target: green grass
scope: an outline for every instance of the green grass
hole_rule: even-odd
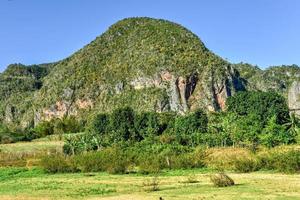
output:
[[[272,171],[261,171],[253,173],[236,173],[228,172],[228,175],[235,181],[236,185],[228,188],[220,188],[214,187],[210,181],[209,176],[216,171],[212,168],[202,168],[196,169],[163,171],[158,174],[158,191],[153,192],[145,190],[145,183],[150,182],[153,178],[154,174],[143,175],[138,173],[134,174],[117,175],[113,175],[105,173],[78,173],[56,174],[47,174],[42,169],[30,166],[27,166],[28,160],[40,158],[31,156],[36,155],[41,155],[48,152],[61,151],[62,142],[58,141],[54,141],[42,140],[43,141],[25,142],[12,144],[0,145],[0,159],[2,155],[10,155],[13,160],[23,160],[25,165],[17,165],[26,167],[20,167],[0,168],[0,199],[15,200],[15,199],[30,200],[39,200],[60,199],[64,200],[75,199],[107,199],[124,200],[131,199],[146,200],[158,199],[161,197],[166,200],[178,200],[185,199],[189,200],[200,199],[220,199],[224,200],[235,199],[300,199],[300,174],[288,175],[283,174]],[[250,156],[243,149],[223,148],[210,149],[211,160],[223,159],[222,155],[232,155]],[[282,151],[287,148],[298,148],[298,146],[283,147]],[[274,150],[281,150],[281,148],[278,148]],[[222,162],[223,165],[227,163]]]
[[[104,173],[91,173],[87,174],[83,173],[58,174],[50,175],[43,172],[43,170],[36,168],[29,170],[22,168],[0,168],[0,199],[21,199],[25,200],[30,199],[116,199],[120,200],[124,199],[137,199],[141,200],[152,199],[158,199],[162,197],[167,200],[191,199],[290,199],[300,199],[300,175],[285,175],[276,173],[262,172],[243,174],[229,173],[229,176],[233,178],[237,185],[226,188],[217,188],[213,186],[209,180],[209,175],[212,171],[204,170],[188,170],[166,171],[159,175],[159,191],[153,192],[148,192],[143,189],[143,183],[152,178],[151,174],[146,176],[133,174],[121,175],[111,175]],[[186,181],[191,174],[199,181],[195,183],[187,183]]]
[[[37,165],[39,161],[42,156],[54,153],[62,152],[63,141],[35,141],[33,142],[21,142],[9,144],[1,144],[0,147],[0,167],[9,166],[29,167]]]
[[[21,142],[9,144],[1,144],[0,147],[0,152],[5,153],[39,153],[47,151],[61,151],[62,145],[63,145],[63,141],[35,141],[33,142]]]

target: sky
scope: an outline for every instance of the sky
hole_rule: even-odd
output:
[[[0,73],[11,63],[35,64],[52,62],[60,60],[75,52],[107,30],[109,26],[124,18],[142,16],[165,19],[181,24],[196,34],[210,50],[232,63],[245,62],[265,68],[269,66],[288,64],[300,64],[300,0],[295,0],[0,0]]]

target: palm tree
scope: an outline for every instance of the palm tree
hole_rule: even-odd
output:
[[[284,125],[287,129],[288,132],[293,135],[296,136],[299,134],[300,128],[299,129],[300,125],[300,121],[299,118],[296,117],[295,113],[291,113],[290,116],[290,121],[284,124]]]

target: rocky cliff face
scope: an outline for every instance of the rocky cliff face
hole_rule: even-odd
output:
[[[157,91],[162,94],[164,94],[162,98],[159,98],[154,101],[147,102],[146,98],[144,104],[150,104],[150,110],[158,112],[174,111],[181,114],[185,114],[191,110],[201,107],[213,111],[224,110],[227,97],[230,96],[236,92],[244,89],[242,81],[240,81],[238,76],[234,73],[232,68],[230,67],[225,71],[226,75],[218,78],[211,76],[201,75],[196,72],[194,72],[184,77],[168,71],[162,71],[152,77],[141,77],[125,82],[118,82],[113,89],[112,96],[120,96],[127,93],[135,93],[140,91],[142,93],[150,89]],[[109,104],[109,99],[101,99],[100,103],[97,99],[76,99],[78,95],[72,93],[76,92],[69,89],[65,89],[59,101],[57,101],[53,104],[36,112],[35,123],[45,120],[49,120],[53,118],[61,118],[68,115],[77,115],[82,110],[89,110],[102,104]],[[129,105],[137,103],[133,100],[129,100]],[[207,84],[208,79],[210,79],[210,84]],[[151,98],[155,98],[155,94],[149,94],[154,96]],[[114,105],[109,106],[114,107]]]
[[[288,104],[291,111],[299,116],[300,114],[300,82],[296,81],[294,81],[289,89],[288,94]]]
[[[245,64],[231,64],[209,51],[198,37],[180,25],[168,21],[148,18],[128,18],[120,21],[112,26],[104,33],[89,44],[71,56],[59,62],[48,65],[41,65],[34,67],[18,66],[14,68],[9,67],[0,77],[0,122],[15,124],[25,127],[33,125],[45,120],[73,115],[79,118],[86,118],[95,112],[109,112],[116,108],[123,106],[129,106],[138,111],[154,111],[158,112],[173,111],[183,114],[198,108],[214,111],[224,110],[226,99],[238,91],[249,90],[275,90],[287,96],[287,91],[293,81],[297,80],[300,75],[299,66],[275,67],[265,70]],[[291,105],[296,105],[298,101],[297,97],[298,87],[297,83],[291,89],[289,94]]]

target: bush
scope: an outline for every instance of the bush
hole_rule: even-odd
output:
[[[158,118],[160,126],[160,128],[159,132],[162,133],[169,128],[169,129],[174,127],[175,120],[177,115],[175,112],[162,112],[164,113],[159,113]]]
[[[163,134],[159,136],[159,139],[162,144],[171,144],[175,142],[176,140],[176,136],[166,133],[163,133]]]
[[[125,173],[129,164],[126,155],[122,149],[114,146],[115,147],[109,147],[98,152],[92,152],[84,154],[79,154],[74,157],[74,158],[79,169],[83,172],[92,172],[105,171],[112,174],[121,174]]]
[[[129,165],[126,154],[125,154],[121,148],[117,147],[111,147],[106,149],[101,152],[103,155],[105,169],[108,173],[115,174],[122,174],[126,172],[127,168]]]
[[[268,153],[261,154],[258,156],[260,163],[261,168],[271,170],[276,170],[280,172],[287,173],[299,173],[300,171],[300,150],[293,149],[281,151],[276,149],[274,150],[269,150],[272,152],[266,152]]]
[[[140,158],[138,160],[139,172],[143,174],[155,173],[159,173],[160,171],[163,167],[161,163],[161,161],[158,155],[151,155],[147,154],[149,155],[140,155]]]
[[[107,114],[101,113],[99,114],[98,114],[94,117],[91,120],[90,124],[88,126],[87,130],[89,133],[102,135],[110,131],[109,126],[110,121],[109,120],[109,115]]]
[[[0,143],[5,144],[13,143],[15,142],[22,141],[26,140],[26,136],[24,134],[21,130],[16,130],[16,132],[7,130],[8,131],[3,132],[0,132]]]
[[[257,161],[254,159],[249,158],[245,157],[246,158],[241,158],[235,159],[233,163],[234,167],[234,170],[238,172],[245,173],[251,172],[255,171],[259,169],[259,165]]]
[[[103,140],[101,140],[100,136],[89,134],[79,134],[75,135],[71,135],[65,138],[63,149],[63,151],[65,154],[72,155],[78,154],[84,152],[99,150],[102,148],[103,144]]]
[[[54,134],[54,124],[48,121],[46,121],[39,123],[33,130],[33,131],[39,138],[42,137],[43,137]]]
[[[63,120],[58,120],[56,126],[58,130],[58,132],[61,131],[63,133],[76,133],[80,132],[84,130],[84,125],[85,125],[81,120],[81,122],[77,120],[74,116],[69,116],[62,119]],[[57,134],[59,133],[54,133]]]
[[[47,156],[42,158],[41,161],[41,165],[46,172],[51,173],[62,173],[73,172],[77,171],[73,164],[71,159],[59,154],[57,154],[55,155]]]
[[[235,184],[232,178],[231,178],[227,175],[223,173],[219,173],[219,174],[212,175],[211,174],[210,179],[214,186],[219,187],[224,187],[233,186]]]
[[[141,136],[144,139],[148,137],[152,137],[158,135],[159,135],[160,127],[158,116],[158,114],[154,112],[143,112],[135,116],[135,123],[134,123],[136,131],[140,137]]]
[[[119,147],[112,146],[114,147],[109,147],[97,152],[90,152],[86,153],[78,154],[74,156],[64,156],[59,154],[48,156],[42,158],[41,165],[45,170],[46,172],[53,173],[60,173],[80,171],[83,172],[94,172],[105,171],[112,174],[121,174],[125,173],[129,164],[127,157],[124,151]]]
[[[74,156],[74,161],[76,164],[76,168],[77,168],[82,172],[99,172],[104,171],[106,170],[104,165],[105,161],[103,158],[103,153],[101,152],[89,152],[85,154],[81,154]]]
[[[33,136],[28,135],[30,139],[31,138],[38,138],[45,137],[49,135],[58,134],[71,133],[75,133],[79,132],[83,130],[83,124],[79,124],[81,123],[77,121],[74,116],[69,116],[71,117],[66,117],[62,119],[57,118],[50,121],[43,121],[41,122],[31,130],[30,129],[30,134]]]
[[[275,168],[281,172],[288,173],[299,173],[300,171],[300,150],[292,150],[285,153],[282,153],[278,158],[277,162],[275,162]]]
[[[175,155],[170,158],[170,164],[171,162],[170,168],[173,169],[189,169],[195,167],[193,160],[193,155],[189,153],[190,154],[183,154]]]
[[[208,167],[222,171],[227,170],[235,170],[235,164],[236,160],[247,158],[248,159],[255,159],[255,156],[249,150],[242,148],[212,148],[207,150],[207,154],[208,154],[205,160],[206,164]]]

